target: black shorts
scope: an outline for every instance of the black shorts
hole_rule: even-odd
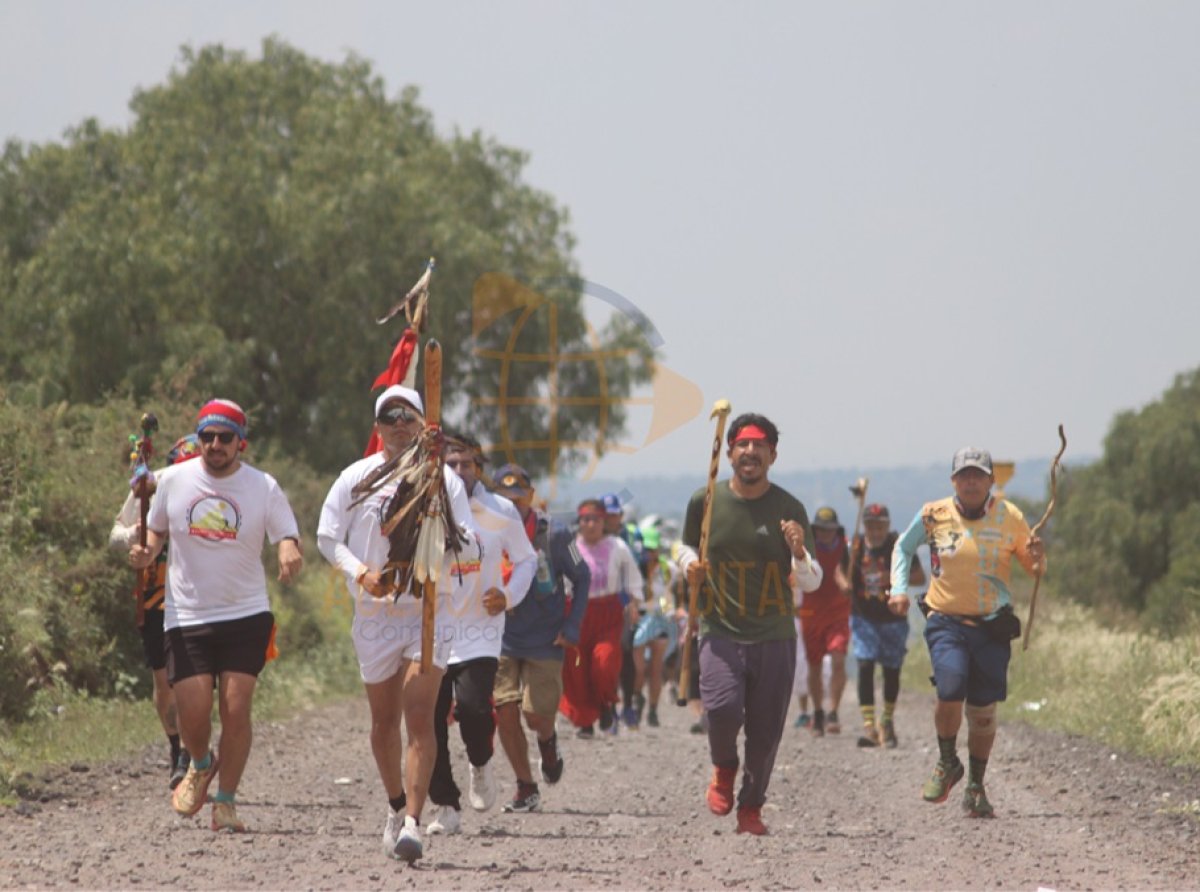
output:
[[[166,651],[168,678],[172,686],[184,679],[198,675],[218,675],[223,672],[237,672],[257,677],[266,663],[266,652],[274,622],[273,614],[269,611],[251,616],[223,622],[174,628],[166,632]]]
[[[161,610],[147,610],[143,617],[143,624],[140,630],[144,657],[147,667],[155,671],[165,668],[166,664],[164,629],[165,613]]]

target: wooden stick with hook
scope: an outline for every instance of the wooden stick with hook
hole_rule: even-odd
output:
[[[1057,475],[1061,460],[1067,445],[1063,424],[1059,424],[1058,430],[1061,446],[1052,463],[1050,472],[1051,478],[1051,493],[1049,501],[1042,517],[1031,530],[1031,538],[1039,535],[1042,529],[1051,516],[1055,507],[1057,488]],[[1022,648],[1023,653],[1028,649],[1032,627],[1034,622],[1038,593],[1042,576],[1042,566],[1039,564],[1031,597],[1029,612],[1025,627]]]

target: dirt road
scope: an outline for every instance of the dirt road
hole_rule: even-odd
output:
[[[0,809],[0,886],[7,888],[381,889],[392,888],[610,888],[1025,889],[1200,888],[1200,818],[1179,808],[1200,799],[1200,777],[1114,754],[1104,747],[1015,725],[1002,726],[989,773],[989,792],[999,815],[994,821],[967,820],[958,810],[957,795],[939,807],[921,802],[918,790],[934,762],[929,699],[906,692],[897,718],[900,747],[893,751],[856,749],[854,720],[843,734],[817,740],[788,726],[764,814],[772,832],[766,839],[737,836],[733,817],[715,818],[704,807],[703,792],[709,772],[705,738],[688,734],[685,711],[664,706],[663,727],[585,742],[563,733],[567,772],[559,786],[544,789],[544,811],[532,815],[465,812],[462,836],[427,838],[425,858],[412,868],[385,858],[379,845],[386,806],[368,750],[366,704],[354,700],[308,713],[284,724],[259,724],[238,810],[253,832],[235,837],[208,830],[208,808],[190,820],[171,813],[160,747],[116,764],[84,767],[29,781],[29,797],[14,809]],[[500,752],[496,764],[503,797],[512,795],[511,772]],[[455,740],[458,775],[465,778],[465,758]],[[845,721],[857,715],[851,702],[841,710]]]

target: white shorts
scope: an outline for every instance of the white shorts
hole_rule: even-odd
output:
[[[419,661],[422,655],[421,640],[421,603],[406,597],[394,605],[389,600],[360,599],[356,605],[356,613],[352,629],[352,637],[360,667],[360,675],[365,684],[374,684],[386,681],[399,671],[404,661]],[[450,653],[450,639],[441,634],[443,598],[439,597],[438,623],[435,629],[433,664],[442,669],[446,668]]]

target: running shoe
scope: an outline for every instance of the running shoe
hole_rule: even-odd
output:
[[[873,748],[880,745],[880,733],[874,725],[865,725],[862,735],[857,739],[857,746],[861,748]]]
[[[883,745],[894,750],[898,745],[898,741],[895,731],[893,722],[889,720],[885,720],[880,729]]]
[[[406,815],[393,851],[393,857],[406,862],[410,865],[423,856],[423,845],[418,824],[415,818]]]
[[[595,731],[593,725],[577,728],[575,736],[580,739],[591,740],[595,738]]]
[[[218,832],[223,831],[237,833],[243,833],[247,831],[245,824],[238,819],[234,802],[218,802],[214,801],[211,819],[211,829]]]
[[[616,714],[612,704],[606,704],[602,706],[599,719],[599,729],[602,731],[610,731],[613,727],[617,720]]]
[[[831,710],[826,714],[825,730],[830,734],[839,734],[841,730],[840,723],[836,710]]]
[[[810,732],[813,737],[820,738],[825,737],[825,717],[823,713],[818,710],[813,716],[810,726]]]
[[[689,731],[690,733],[695,735],[704,734],[706,731],[703,722],[697,721],[690,726]]]
[[[217,775],[219,764],[218,756],[210,753],[211,763],[206,770],[197,770],[194,762],[190,765],[184,778],[174,790],[172,797],[172,807],[179,814],[185,816],[195,815],[203,806],[207,800],[207,793],[210,783]]]
[[[517,792],[512,800],[504,805],[502,809],[503,813],[528,813],[537,810],[540,805],[540,794],[536,784],[526,784],[519,782]]]
[[[482,766],[470,765],[470,771],[468,799],[472,807],[477,811],[487,811],[494,805],[497,794],[497,790],[493,770],[490,761]]]
[[[647,713],[647,725],[651,727],[659,727],[660,723],[656,706],[650,706]]]
[[[983,785],[976,782],[969,782],[965,788],[962,803],[963,812],[969,817],[976,818],[995,818],[994,810],[987,798]]]
[[[559,748],[557,735],[555,732],[548,741],[537,741],[541,759],[541,775],[547,783],[553,785],[561,779],[565,763]]]
[[[737,827],[736,831],[739,835],[743,833],[760,836],[768,835],[768,829],[761,819],[761,809],[757,807],[742,806],[737,809]]]
[[[450,805],[439,806],[438,814],[428,826],[428,834],[433,835],[437,834],[450,835],[461,832],[461,814],[459,810]]]
[[[396,858],[396,848],[404,822],[404,813],[394,811],[390,807],[382,838],[382,846],[386,856]]]
[[[948,765],[939,760],[930,778],[924,785],[922,795],[925,800],[932,803],[940,803],[946,800],[952,788],[964,775],[965,771],[962,762],[956,757],[952,763]]]
[[[622,712],[621,716],[621,720],[630,730],[637,730],[639,723],[638,714],[634,706],[630,706],[625,708]]]
[[[733,785],[736,778],[737,767],[726,767],[714,766],[713,778],[706,792],[706,801],[711,812],[719,816],[727,815],[732,811],[734,803]]]
[[[802,712],[796,718],[793,725],[794,729],[802,729],[809,726],[811,719],[810,715],[806,712]]]
[[[190,759],[189,755],[185,749],[181,749],[172,766],[169,781],[169,787],[172,791],[180,784],[187,774],[190,764]]]

